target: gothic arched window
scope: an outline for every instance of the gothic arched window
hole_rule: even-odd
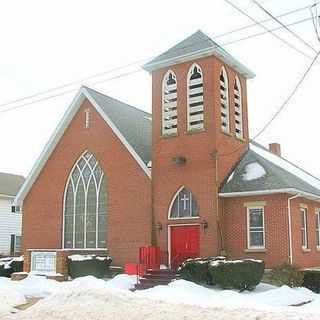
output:
[[[243,138],[243,121],[242,116],[242,93],[241,84],[239,79],[237,75],[234,82],[234,94],[235,114],[235,133],[237,138]]]
[[[201,68],[197,64],[193,64],[190,68],[188,74],[187,89],[188,93],[187,114],[187,121],[188,131],[199,130],[204,129],[204,118],[203,114],[204,110],[203,101],[203,76]]]
[[[221,69],[220,76],[220,99],[221,107],[220,105],[221,117],[221,127],[222,131],[227,132],[229,132],[230,128],[229,121],[229,95],[228,82],[228,78],[226,70],[223,66]]]
[[[177,81],[176,76],[173,71],[169,71],[165,75],[163,79],[162,90],[162,135],[166,135],[177,134]]]
[[[78,249],[91,248],[106,248],[106,186],[104,174],[98,162],[92,153],[86,151],[77,161],[70,174],[66,185],[64,201],[64,248],[74,248]]]
[[[182,218],[186,218],[199,217],[197,201],[191,192],[191,191],[184,187],[181,187],[175,196],[169,210],[169,218],[172,219]]]

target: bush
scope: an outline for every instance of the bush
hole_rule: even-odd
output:
[[[290,287],[298,287],[302,286],[303,282],[303,276],[304,278],[303,272],[301,272],[297,266],[286,263],[284,263],[272,269],[272,270],[269,277],[271,281],[271,283],[279,286],[284,285],[286,285]]]
[[[303,273],[304,276],[303,281],[303,286],[311,290],[316,293],[320,293],[320,271],[312,270],[305,270]]]
[[[246,260],[222,261],[216,261],[210,262],[209,267],[209,271],[212,279],[214,283],[215,283],[224,289],[237,289],[241,291],[248,290],[253,290],[260,282],[263,276],[265,266],[264,262],[259,260],[245,259]]]
[[[179,267],[178,272],[179,274],[182,279],[190,281],[201,284],[213,284],[213,283],[209,270],[208,266],[210,262],[220,260],[225,260],[225,257],[205,257],[203,258],[197,258],[189,259],[183,262],[181,266]]]
[[[2,258],[0,261],[0,277],[10,277],[12,273],[17,272],[22,272],[23,270],[23,256],[19,257],[17,257],[11,258],[13,257]]]
[[[111,257],[104,256],[86,255],[73,255],[68,257],[68,272],[71,278],[75,278],[90,275],[94,276],[98,278],[103,278],[105,275],[112,261]]]

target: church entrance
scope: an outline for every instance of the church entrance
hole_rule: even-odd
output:
[[[174,225],[169,227],[169,231],[170,259],[170,265],[172,269],[176,269],[185,259],[191,258],[198,257],[200,253],[200,225]]]

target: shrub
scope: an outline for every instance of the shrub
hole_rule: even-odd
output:
[[[253,290],[260,282],[263,276],[265,266],[263,261],[250,259],[244,259],[246,260],[222,261],[216,261],[210,262],[209,267],[209,271],[213,281],[215,283],[224,289],[237,289],[241,291],[248,290]]]
[[[189,259],[183,262],[181,266],[179,267],[178,272],[180,276],[182,279],[190,281],[201,284],[213,284],[213,283],[209,270],[208,266],[210,262],[220,260],[225,260],[225,257],[205,257],[203,258],[197,258]]]
[[[272,269],[270,273],[270,279],[273,284],[281,286],[282,285],[286,285],[290,287],[298,287],[302,286],[303,282],[303,273],[301,272],[297,266],[286,263],[284,263]]]
[[[304,276],[303,281],[303,286],[311,290],[316,293],[320,293],[320,271],[318,270],[305,270],[303,273]]]
[[[106,257],[91,255],[72,255],[68,257],[68,272],[71,278],[75,278],[90,275],[94,276],[98,278],[103,278],[105,275],[112,261],[111,257]]]

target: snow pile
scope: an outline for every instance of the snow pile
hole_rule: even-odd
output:
[[[102,261],[106,260],[107,258],[108,260],[111,259],[112,261],[111,257],[107,256],[109,257],[103,256],[104,257],[97,256],[93,254],[83,255],[77,254],[72,255],[68,256],[68,260],[69,259],[72,261],[83,261],[95,259]]]
[[[1,318],[10,313],[16,311],[12,308],[20,305],[25,304],[26,300],[23,294],[16,290],[0,285],[0,318]]]
[[[63,284],[54,280],[50,280],[40,276],[30,275],[28,277],[22,280],[18,281],[12,281],[11,279],[7,278],[0,277],[0,288],[4,290],[13,290],[20,293],[26,297],[39,297],[39,298],[47,296],[53,293],[58,291]]]
[[[148,290],[133,293],[129,291],[111,289],[107,282],[89,277],[79,278],[64,286],[57,292],[40,301],[29,309],[6,319],[33,320],[57,320],[62,319],[67,320],[71,319],[84,320],[108,319],[127,320],[181,320],[197,319],[208,320],[257,320],[299,320],[303,319],[314,320],[319,319],[319,314],[306,312],[302,313],[296,312],[297,308],[289,310],[275,311],[271,309],[263,310],[255,310],[248,307],[248,296],[243,293],[242,305],[234,306],[233,301],[242,294],[232,291],[220,291],[220,302],[224,301],[224,307],[216,306],[214,298],[218,297],[217,291],[212,295],[212,299],[208,302],[208,293],[215,290],[202,287],[189,282],[180,280],[172,283],[169,287],[161,286]],[[207,306],[200,305],[203,300],[207,301]],[[163,299],[158,298],[161,290]],[[193,298],[198,300],[190,303]],[[164,299],[171,300],[168,304]],[[172,303],[171,299],[179,303]],[[189,300],[182,302],[185,298]],[[192,298],[188,297],[191,293]]]
[[[266,175],[266,172],[264,168],[258,162],[254,162],[246,165],[245,169],[245,173],[242,176],[243,180],[248,181],[258,179]]]
[[[110,288],[118,290],[128,290],[132,289],[137,282],[137,278],[134,274],[132,277],[132,275],[130,275],[122,274],[118,275],[112,279],[106,282],[106,285]]]

